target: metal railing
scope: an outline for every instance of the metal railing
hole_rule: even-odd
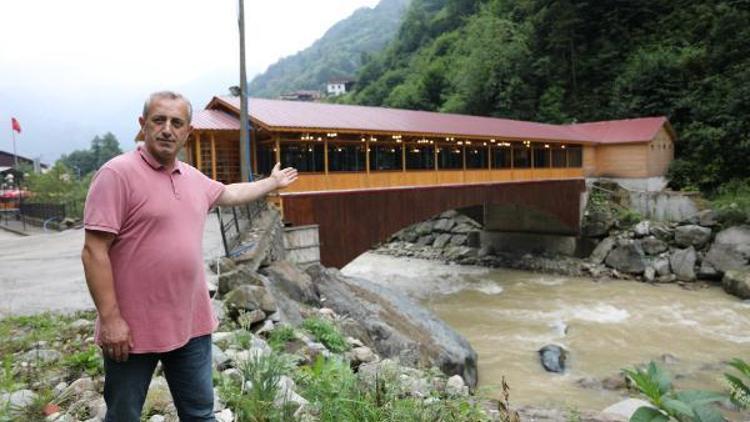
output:
[[[265,199],[261,199],[243,205],[230,207],[217,207],[215,211],[217,215],[226,257],[236,256],[249,249],[254,245],[253,243],[243,244],[244,236],[251,225],[253,220],[256,219],[263,209]]]

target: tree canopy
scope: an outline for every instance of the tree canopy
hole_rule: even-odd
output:
[[[102,136],[96,136],[91,142],[91,147],[86,150],[76,150],[66,155],[61,156],[60,162],[73,171],[73,174],[82,177],[99,169],[105,163],[115,156],[122,154],[117,138],[113,134],[108,132]]]
[[[668,174],[674,187],[697,187],[710,193],[727,180],[750,177],[750,83],[750,0],[680,0],[612,2],[589,0],[413,0],[395,37],[380,53],[372,55],[357,73],[357,86],[340,102],[504,117],[558,123],[664,115],[668,117],[678,133],[677,156]]]

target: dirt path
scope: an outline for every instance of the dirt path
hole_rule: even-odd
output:
[[[0,236],[0,318],[12,315],[25,315],[48,311],[72,312],[77,310],[94,309],[86,286],[80,256],[84,235],[84,230],[69,230],[60,233],[40,234],[26,237]],[[221,238],[215,215],[211,214],[207,220],[204,235],[204,258],[211,259],[223,253]]]

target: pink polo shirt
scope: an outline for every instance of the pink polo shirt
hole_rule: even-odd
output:
[[[86,229],[114,233],[116,237],[109,251],[119,309],[122,316],[129,325],[134,343],[131,353],[165,352],[181,347],[192,338],[213,332],[218,323],[213,313],[206,285],[202,249],[202,239],[207,213],[225,189],[224,185],[207,177],[193,167],[178,161],[170,173],[142,147],[109,160],[96,174],[89,190],[84,212],[84,225]],[[100,323],[97,318],[96,340],[98,344]]]

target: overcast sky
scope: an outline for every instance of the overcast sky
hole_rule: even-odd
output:
[[[237,0],[132,0],[122,1],[100,0],[0,0],[0,101],[0,150],[12,151],[10,119],[16,116],[24,131],[16,136],[18,154],[29,157],[41,157],[43,162],[51,163],[61,155],[76,149],[87,148],[95,135],[111,131],[117,136],[123,149],[130,149],[138,128],[137,119],[145,96],[154,90],[175,89],[189,96],[196,108],[203,108],[212,95],[226,95],[228,86],[239,84]],[[246,28],[247,70],[249,79],[282,57],[290,55],[310,45],[335,23],[362,7],[374,7],[379,0],[247,0],[245,4]]]

